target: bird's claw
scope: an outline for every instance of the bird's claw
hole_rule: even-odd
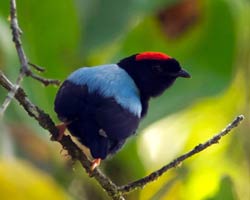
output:
[[[95,159],[91,161],[92,163],[90,168],[90,172],[89,175],[91,176],[94,170],[99,166],[101,162],[101,158],[96,158],[98,159]]]
[[[67,124],[63,123],[57,125],[56,126],[58,130],[58,135],[56,139],[58,141],[62,140],[62,139],[64,135],[64,133],[67,127]]]

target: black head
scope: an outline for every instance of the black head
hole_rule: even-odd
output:
[[[191,77],[186,71],[182,69],[178,61],[165,54],[158,52],[145,52],[136,54],[121,60],[118,64],[121,68],[125,69],[135,82],[139,89],[141,94],[146,98],[153,97],[160,95],[166,89],[171,86],[178,77],[189,78]]]

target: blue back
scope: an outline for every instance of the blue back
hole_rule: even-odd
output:
[[[123,107],[127,109],[134,114],[139,117],[141,116],[142,107],[140,99],[139,91],[136,85],[133,80],[128,74],[127,72],[115,64],[110,64],[108,65],[103,65],[95,67],[90,68],[86,67],[81,68],[73,72],[67,79],[68,80],[77,85],[87,85],[90,93],[96,92],[100,94],[105,97],[112,97]]]

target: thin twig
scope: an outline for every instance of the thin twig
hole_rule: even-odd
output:
[[[48,79],[37,75],[33,73],[31,73],[30,76],[31,77],[36,80],[37,80],[43,84],[44,86],[53,85],[59,86],[60,85],[60,81],[55,79]],[[30,62],[27,63],[36,70],[40,72],[45,72],[45,69],[44,68]]]
[[[55,79],[50,79],[44,78],[33,73],[31,73],[30,76],[31,77],[36,80],[37,80],[43,84],[44,86],[53,85],[59,86],[60,85],[60,81]],[[37,65],[30,62],[28,62],[29,65],[39,72],[45,72],[45,68],[42,67]]]
[[[33,73],[29,76],[31,77],[36,80],[37,80],[43,84],[44,86],[53,85],[59,86],[60,85],[60,81],[59,80],[51,79],[44,78]]]
[[[36,70],[40,72],[45,72],[45,68],[42,67],[37,65],[30,62],[27,63]]]
[[[7,95],[7,96],[4,101],[0,108],[0,121],[2,118],[4,113],[11,101],[14,97],[15,94],[18,89],[16,85],[13,85],[10,81],[6,82],[10,85],[10,89]],[[1,70],[0,72],[0,76],[2,74]]]
[[[119,187],[119,191],[123,194],[128,193],[135,190],[139,188],[142,188],[149,183],[154,181],[159,178],[162,174],[167,172],[170,169],[180,165],[183,161],[198,153],[199,153],[207,148],[212,145],[215,144],[219,143],[220,139],[224,136],[228,134],[231,130],[237,127],[244,118],[244,117],[245,116],[241,115],[235,118],[228,126],[219,133],[207,141],[194,147],[193,149],[185,154],[182,155],[163,167],[147,176],[143,178],[123,186]]]

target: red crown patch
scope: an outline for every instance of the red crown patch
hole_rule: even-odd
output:
[[[171,57],[163,53],[159,52],[142,52],[144,53],[140,53],[136,55],[136,61],[145,60],[164,60],[171,59]]]

